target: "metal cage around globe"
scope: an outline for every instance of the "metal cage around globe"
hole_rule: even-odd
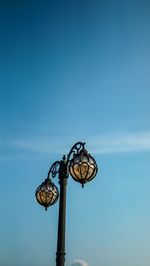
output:
[[[88,153],[84,148],[83,150],[81,150],[79,154],[75,155],[71,161],[70,160],[69,169],[70,175],[72,176],[74,180],[82,184],[83,187],[84,185],[84,184],[90,181],[96,176],[98,169],[96,162],[93,157],[89,154]]]
[[[56,204],[54,203],[58,200],[59,194],[58,189],[55,185],[51,180],[50,178],[47,178],[37,189],[35,193],[36,197],[37,200],[39,204],[45,207],[45,209],[46,211],[48,207],[54,204]]]

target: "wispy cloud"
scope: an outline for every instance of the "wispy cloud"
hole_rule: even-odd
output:
[[[56,153],[60,153],[62,149],[63,150],[65,151],[66,149],[64,142],[65,141],[60,141],[60,139],[59,138],[49,137],[30,137],[32,138],[24,139],[20,139],[10,140],[9,142],[11,146],[16,148],[23,149],[35,152],[45,153],[49,153],[51,154]]]
[[[91,153],[104,154],[120,153],[139,152],[146,151],[150,151],[150,132],[145,132],[141,133],[122,133],[110,134],[106,134],[95,136],[86,137],[87,148]],[[17,139],[9,141],[10,146],[16,149],[23,149],[35,152],[52,154],[61,153],[63,154],[67,152],[71,144],[74,144],[74,140],[70,137],[61,138],[57,137],[37,137],[35,138],[33,137],[28,139]]]
[[[88,266],[87,262],[83,261],[85,260],[79,259],[75,259],[72,265],[70,266]]]
[[[122,153],[136,152],[149,151],[150,151],[150,132],[145,132],[143,133],[128,133],[110,134],[102,135],[94,138],[91,140],[89,140],[92,152],[100,154]]]

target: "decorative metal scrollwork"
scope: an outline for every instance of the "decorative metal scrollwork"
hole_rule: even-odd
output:
[[[85,149],[85,147],[84,149],[85,143],[79,142],[77,142],[71,149],[67,157],[67,162],[69,162],[71,157],[71,155],[73,159],[74,157],[79,155],[81,152],[81,151]]]
[[[50,178],[50,174],[53,179],[59,172],[60,164],[60,163],[61,162],[57,161],[55,162],[54,162],[50,168],[49,172],[48,173],[47,178]]]

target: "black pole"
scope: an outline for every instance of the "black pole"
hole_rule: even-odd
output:
[[[56,266],[64,266],[65,264],[65,233],[66,215],[66,195],[67,177],[68,179],[67,170],[67,164],[64,157],[64,159],[60,163],[59,176],[60,192],[59,205],[59,209],[58,228],[58,234],[57,243],[56,262]]]

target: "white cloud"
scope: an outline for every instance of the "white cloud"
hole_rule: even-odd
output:
[[[126,133],[106,134],[95,136],[86,137],[85,141],[87,145],[86,146],[90,153],[105,154],[124,153],[135,152],[150,151],[150,132],[145,132],[141,133]],[[9,143],[11,147],[16,148],[24,149],[40,153],[57,154],[55,153],[64,154],[71,148],[70,144],[74,144],[73,140],[69,137],[62,138],[58,137],[37,137],[35,138],[33,137],[28,139],[21,139],[11,140]]]
[[[101,154],[121,153],[138,152],[146,151],[150,151],[150,132],[147,132],[143,133],[129,133],[111,134],[101,135],[92,139],[90,137],[89,141],[90,147],[90,151],[94,153]]]
[[[25,139],[21,139],[11,140],[10,143],[11,146],[17,148],[28,150],[36,152],[47,153],[60,153],[61,151],[65,149],[66,151],[66,148],[63,142],[60,142],[60,140],[56,138],[42,137],[30,137],[32,138]]]
[[[85,260],[79,259],[75,259],[72,265],[70,266],[88,266],[87,262],[83,261]]]

